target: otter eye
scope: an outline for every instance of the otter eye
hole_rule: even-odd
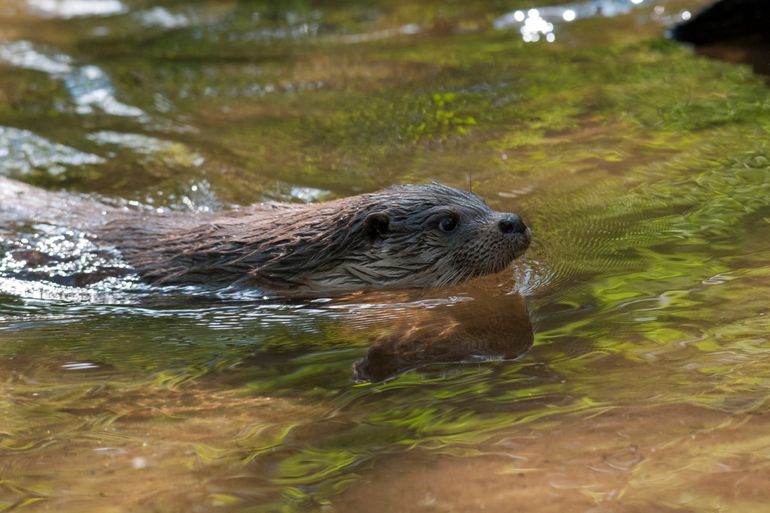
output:
[[[387,214],[383,213],[371,213],[365,219],[363,229],[365,234],[372,240],[385,237],[389,231],[390,227],[390,220]]]
[[[442,218],[439,222],[439,228],[444,232],[450,232],[455,229],[457,225],[457,220],[451,216],[447,216]]]

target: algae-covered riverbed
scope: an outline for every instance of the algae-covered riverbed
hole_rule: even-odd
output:
[[[520,212],[534,230],[534,245],[508,272],[450,290],[303,301],[217,291],[148,289],[130,277],[100,282],[84,278],[101,257],[76,235],[46,223],[0,226],[0,511],[63,512],[202,511],[465,512],[469,511],[764,512],[770,499],[770,266],[770,99],[767,82],[744,66],[708,60],[663,37],[666,27],[694,13],[704,1],[621,1],[538,4],[522,1],[198,2],[0,0],[0,174],[53,190],[66,190],[116,204],[198,211],[267,200],[322,201],[400,183],[439,182],[475,191],[497,210]],[[478,346],[441,346],[434,334],[449,326]],[[409,356],[397,362],[368,347],[384,337]],[[50,262],[22,261],[17,256],[33,250],[59,255]]]

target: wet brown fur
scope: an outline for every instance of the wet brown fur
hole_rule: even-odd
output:
[[[438,184],[395,186],[375,192],[317,204],[260,204],[219,213],[182,213],[162,214],[132,211],[75,195],[47,191],[0,177],[0,225],[26,220],[76,227],[92,233],[106,245],[116,248],[145,281],[164,284],[257,287],[286,294],[309,295],[376,289],[440,287],[502,270],[526,250],[530,239],[529,229],[521,233],[502,233],[499,222],[516,215],[493,212],[477,195]],[[457,222],[451,233],[441,230],[441,221],[449,216]]]
[[[220,214],[149,216],[128,222],[124,219],[112,221],[99,230],[102,238],[119,249],[131,265],[147,280],[167,284],[200,284],[257,286],[272,290],[297,293],[338,292],[366,289],[433,287],[456,283],[477,276],[501,271],[527,248],[530,234],[502,234],[497,224],[506,214],[492,212],[477,195],[437,184],[390,187],[380,191],[317,204],[260,204]],[[450,233],[442,232],[438,223],[447,216],[457,219],[457,228]]]

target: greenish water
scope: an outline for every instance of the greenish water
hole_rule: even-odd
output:
[[[505,14],[536,6],[526,2],[310,2],[86,3],[0,1],[0,173],[46,188],[173,209],[202,209],[267,200],[315,201],[368,191],[394,183],[437,181],[474,190],[496,209],[521,212],[534,229],[535,243],[511,271],[452,290],[297,302],[201,290],[152,290],[128,280],[73,288],[62,276],[89,267],[79,256],[49,271],[51,280],[19,280],[11,249],[50,242],[60,233],[39,225],[0,227],[0,511],[577,511],[746,512],[766,510],[770,469],[770,313],[770,99],[766,83],[747,67],[707,60],[661,37],[666,26],[699,1],[616,2],[617,16],[583,16],[582,4],[564,5],[579,15],[573,23],[548,17],[554,26],[527,44],[517,21],[508,27]],[[382,340],[398,343],[410,361],[382,363],[382,381],[355,380],[361,360],[374,366]],[[56,243],[69,252],[78,239],[65,233]],[[74,16],[76,8],[104,10],[97,16]],[[448,326],[455,330],[449,339],[434,334]]]

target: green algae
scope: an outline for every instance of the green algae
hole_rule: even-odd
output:
[[[350,3],[339,7],[295,2],[207,6],[215,22],[170,30],[140,28],[128,15],[98,21],[112,31],[101,39],[90,32],[94,19],[73,20],[65,47],[82,62],[102,66],[112,78],[121,100],[145,110],[155,123],[98,115],[81,120],[61,83],[40,72],[14,70],[0,79],[0,125],[24,128],[106,159],[99,167],[71,166],[54,178],[41,168],[27,180],[48,187],[65,187],[171,205],[193,182],[205,181],[224,203],[291,197],[292,186],[316,189],[329,198],[397,182],[437,180],[473,188],[495,207],[522,210],[537,234],[525,266],[543,270],[530,286],[530,309],[537,323],[535,348],[519,362],[429,366],[383,383],[353,384],[350,367],[364,352],[369,333],[344,326],[356,313],[331,320],[330,310],[252,313],[263,305],[91,307],[2,298],[0,414],[0,461],[16,475],[0,483],[0,508],[33,509],[35,501],[57,500],[64,462],[42,477],[29,456],[59,459],[71,449],[83,458],[105,444],[127,451],[123,473],[146,445],[159,448],[178,474],[205,475],[214,485],[200,504],[231,510],[299,511],[326,507],[386,458],[410,452],[459,455],[487,451],[490,439],[532,428],[544,430],[614,409],[642,405],[681,405],[737,414],[765,415],[770,367],[767,363],[770,214],[770,105],[765,84],[746,68],[706,60],[658,36],[659,28],[628,32],[624,19],[588,20],[567,28],[554,45],[527,45],[513,32],[491,30],[490,20],[523,1],[485,7],[478,3]],[[765,436],[748,432],[742,442],[684,450],[665,465],[636,472],[624,491],[650,509],[684,504],[682,496],[657,497],[689,461],[702,473],[720,463],[721,454],[753,455],[752,469],[766,468]],[[98,144],[93,133],[140,134],[170,143],[151,155],[117,144]],[[687,504],[718,504],[726,511],[761,510],[762,501],[715,499],[704,484],[696,485],[700,498]],[[395,28],[413,22],[425,30],[353,43],[346,36]],[[317,34],[280,39],[278,34],[317,22],[325,24]],[[252,494],[227,480],[246,475],[254,480]],[[93,370],[65,370],[77,362],[94,364]],[[93,468],[77,458],[78,469]]]

